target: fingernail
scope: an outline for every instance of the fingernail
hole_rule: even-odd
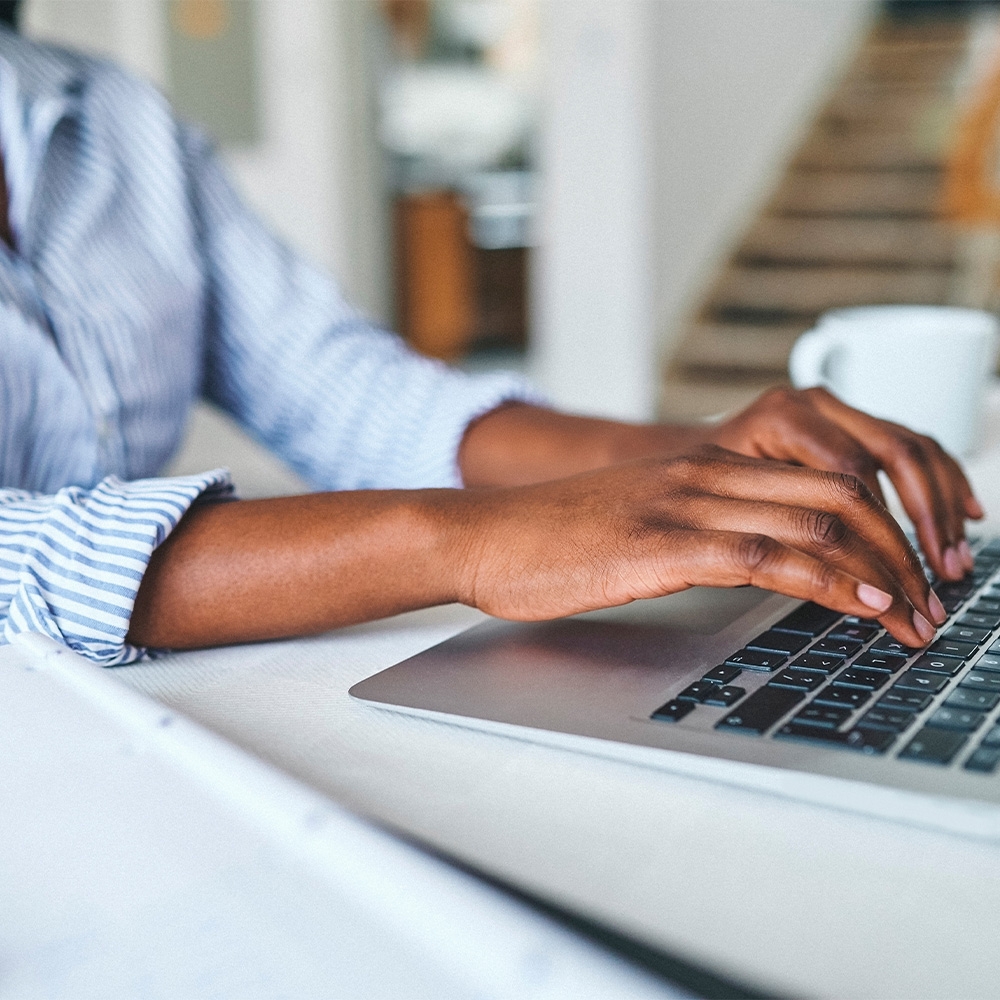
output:
[[[966,502],[966,509],[970,517],[977,519],[985,518],[985,512],[978,500],[973,497],[969,497]]]
[[[918,634],[925,643],[929,643],[934,637],[936,630],[926,618],[919,612],[914,609],[913,616],[914,627]]]
[[[932,590],[929,594],[928,601],[929,609],[936,624],[940,625],[946,620],[947,616],[946,610],[937,595]]]
[[[961,578],[964,574],[958,553],[954,547],[948,547],[943,554],[943,563],[947,575],[955,579]]]
[[[868,607],[880,612],[886,611],[891,605],[893,600],[891,595],[873,586],[864,583],[860,583],[857,588],[857,593],[859,600]]]
[[[959,555],[964,566],[967,571],[971,571],[974,566],[974,562],[971,550],[966,540],[962,539],[957,546]]]

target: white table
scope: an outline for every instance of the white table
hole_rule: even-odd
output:
[[[362,814],[387,822],[505,879],[728,974],[777,992],[834,997],[988,996],[1000,991],[1000,849],[990,845],[661,772],[381,711],[351,700],[346,692],[353,683],[481,620],[476,611],[447,606],[305,640],[178,654],[116,671],[116,676]],[[1000,393],[991,406],[985,449],[968,467],[985,504],[1000,510]]]

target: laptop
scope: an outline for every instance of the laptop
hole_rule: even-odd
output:
[[[672,596],[547,622],[524,623],[490,620],[355,685],[350,695],[379,707],[763,790],[808,801],[1000,841],[1000,538],[974,541],[975,569],[965,580],[934,585],[950,617],[927,650],[910,649],[897,642],[879,624],[753,588],[721,589],[697,588]]]

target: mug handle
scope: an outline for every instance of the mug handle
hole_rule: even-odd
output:
[[[830,383],[827,366],[830,357],[837,344],[835,339],[826,331],[816,328],[801,335],[793,346],[789,359],[789,373],[792,384],[797,390],[818,386],[829,387]]]

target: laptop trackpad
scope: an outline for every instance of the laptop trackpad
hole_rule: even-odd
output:
[[[751,587],[729,588],[725,589],[697,587],[662,598],[636,601],[624,606],[576,615],[574,620],[604,621],[622,624],[629,623],[665,627],[675,630],[703,635],[715,635],[774,595],[770,592]]]

